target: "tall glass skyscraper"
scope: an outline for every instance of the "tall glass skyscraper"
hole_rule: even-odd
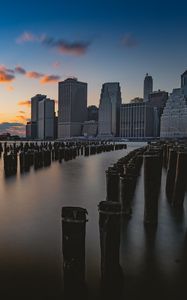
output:
[[[152,76],[148,75],[148,73],[147,73],[144,80],[144,102],[147,102],[149,99],[149,94],[153,92],[153,80]]]
[[[67,138],[81,135],[81,130],[84,122],[87,118],[87,83],[80,82],[75,78],[69,78],[59,83],[59,95],[58,102],[59,106],[58,119],[58,138]]]
[[[100,99],[99,112],[99,117],[98,132],[99,136],[119,136],[120,122],[120,106],[122,101],[121,100],[121,93],[120,84],[117,82],[113,82],[109,83],[104,83],[102,87]]]

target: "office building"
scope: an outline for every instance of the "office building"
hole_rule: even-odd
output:
[[[98,121],[98,107],[94,106],[96,105],[90,105],[92,106],[88,106],[87,111],[88,109],[88,115],[87,120],[89,121],[94,121],[92,120],[97,121]]]
[[[31,123],[33,123],[36,128],[36,130],[34,130],[35,134],[36,135],[32,138],[37,139],[38,137],[38,112],[39,102],[46,98],[46,95],[38,94],[36,95],[35,96],[31,98]]]
[[[38,138],[42,140],[54,139],[54,135],[55,129],[54,131],[55,117],[55,105],[54,100],[53,100],[46,98],[39,102],[38,111]]]
[[[102,137],[113,136],[119,136],[120,120],[120,113],[121,97],[121,93],[120,84],[117,82],[110,82],[112,83],[107,83],[103,84],[101,92],[99,110],[98,134],[98,135]]]
[[[164,91],[158,90],[159,91],[155,91],[150,94],[149,95],[149,99],[147,103],[148,103],[152,106],[157,108],[157,114],[158,112],[157,118],[158,116],[157,122],[155,119],[155,124],[156,136],[159,137],[160,135],[160,124],[161,116],[163,112],[163,110],[166,104],[168,97],[168,93]]]
[[[178,88],[179,89],[174,89],[172,93],[170,95],[167,101],[161,117],[161,128],[160,137],[165,138],[182,138],[187,137],[187,101],[185,97],[184,92],[185,92],[183,88],[182,89]],[[184,84],[183,87],[185,86]]]
[[[58,138],[67,138],[71,137],[80,136],[82,132],[82,128],[83,124],[87,119],[87,83],[80,82],[75,78],[69,78],[64,81],[59,82],[59,97],[58,104],[59,102],[58,125]]]
[[[155,119],[157,115],[157,109],[153,107],[147,103],[143,102],[144,103],[133,103],[123,104],[121,105],[120,120],[120,136],[123,138],[137,139],[141,139],[155,137],[156,133],[155,132]]]
[[[148,73],[147,73],[144,79],[144,102],[147,102],[149,99],[149,93],[150,95],[153,91],[153,80],[152,76],[148,75]]]
[[[37,134],[37,123],[35,122],[30,122],[32,121],[28,122],[27,121],[26,128],[26,138],[30,140],[34,140],[36,138]]]
[[[91,120],[89,121],[85,121],[83,125],[82,135],[86,137],[93,137],[97,136],[98,130],[98,122],[94,121],[95,120]]]

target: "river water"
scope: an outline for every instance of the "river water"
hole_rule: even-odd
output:
[[[75,160],[61,163],[53,162],[51,166],[35,171],[31,169],[30,173],[18,174],[14,177],[4,178],[2,159],[0,163],[0,289],[3,300],[16,299],[53,299],[57,300],[62,299],[62,288],[63,274],[62,270],[61,223],[61,206],[82,206],[88,210],[88,221],[86,229],[86,281],[88,289],[88,299],[99,299],[100,291],[100,250],[99,239],[98,210],[97,206],[100,201],[105,200],[106,194],[105,171],[108,167],[130,151],[145,144],[128,143],[127,150],[122,150],[104,153],[88,157],[79,157]],[[122,222],[120,255],[122,268],[124,272],[124,295],[121,299],[136,299],[142,296],[145,299],[165,299],[169,298],[176,299],[186,290],[187,267],[186,202],[182,212],[175,212],[169,205],[165,196],[165,182],[166,172],[163,168],[162,180],[159,203],[159,215],[157,231],[150,233],[145,230],[143,223],[144,199],[143,172],[138,179],[133,205],[133,215],[129,221],[123,220]]]

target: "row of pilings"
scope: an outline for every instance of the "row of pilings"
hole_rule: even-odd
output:
[[[69,161],[74,159],[78,156],[82,155],[87,156],[98,154],[103,152],[107,152],[117,150],[126,149],[126,144],[122,143],[102,142],[104,141],[92,142],[72,142],[46,142],[36,143],[38,142],[25,143],[15,144],[17,143],[10,144],[4,143],[4,145],[0,144],[0,156],[3,152],[4,167],[5,175],[7,176],[16,175],[18,168],[18,164],[21,173],[29,171],[32,166],[33,166],[35,170],[45,167],[50,166],[53,161],[59,161],[60,164],[63,161]]]
[[[138,177],[139,177],[142,164],[143,162],[144,190],[144,225],[147,230],[155,230],[158,220],[158,204],[162,175],[162,167],[167,168],[166,189],[166,193],[169,201],[174,209],[183,207],[183,205],[186,188],[187,156],[187,146],[174,143],[161,143],[151,143],[145,147],[137,149],[129,153],[120,159],[106,170],[106,200],[100,202],[98,206],[99,214],[100,247],[101,251],[101,282],[102,300],[106,296],[107,299],[116,297],[119,298],[123,283],[123,272],[120,266],[120,240],[121,218],[128,218],[132,216],[132,203]],[[85,240],[87,213],[85,209],[78,207],[63,207],[62,211],[63,255],[64,285],[65,295],[69,298],[78,297],[79,291],[83,297],[85,281]]]
[[[131,206],[138,176],[139,176],[143,159],[142,155],[146,148],[141,148],[131,152],[124,157],[118,160],[118,162],[106,170],[106,200],[100,202],[98,206],[99,216],[100,245],[101,253],[101,284],[103,296],[117,296],[120,291],[123,277],[123,273],[120,264],[120,257],[119,253],[120,247],[120,237],[121,217],[122,215],[130,217],[131,215]],[[87,217],[87,213],[86,209],[79,207],[62,207],[62,242],[63,260],[64,282],[64,291],[67,299],[72,299],[79,296],[83,298],[85,295],[85,238]]]

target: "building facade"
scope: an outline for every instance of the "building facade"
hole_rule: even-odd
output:
[[[159,137],[160,135],[160,126],[161,116],[163,112],[165,106],[168,98],[168,93],[165,91],[157,90],[159,91],[155,91],[150,94],[149,95],[149,99],[147,103],[148,103],[152,106],[156,108],[157,108],[158,117],[156,122],[156,118],[155,120],[155,124],[156,136]]]
[[[38,114],[39,106],[39,102],[43,100],[44,98],[45,100],[47,96],[46,95],[38,94],[36,95],[35,96],[31,98],[31,123],[33,123],[35,127],[36,125],[35,136],[34,135],[33,139],[37,139],[38,137],[38,121],[39,117]]]
[[[87,109],[88,113],[87,120],[90,121],[94,121],[92,120],[97,121],[98,121],[98,107],[94,106],[96,105],[91,105],[90,107],[89,105]]]
[[[163,138],[182,138],[187,137],[187,100],[184,94],[184,90],[179,88],[173,90],[168,99],[162,115],[161,118],[161,128],[160,137]]]
[[[123,138],[137,139],[141,139],[155,137],[156,133],[155,132],[155,118],[157,114],[157,109],[151,106],[147,103],[129,103],[127,104],[122,104],[121,106],[120,121],[120,136]]]
[[[37,123],[35,122],[30,122],[32,121],[28,122],[27,121],[26,128],[26,138],[29,139],[34,140],[36,138],[37,134]]]
[[[120,84],[117,82],[110,82],[112,83],[107,83],[103,84],[101,92],[99,110],[99,117],[98,132],[99,136],[119,136],[120,122],[120,113],[121,97],[121,93]]]
[[[147,73],[144,79],[144,102],[147,102],[149,99],[149,93],[150,95],[153,91],[153,80],[152,76],[148,75],[148,73]]]
[[[83,123],[87,120],[87,83],[80,82],[75,78],[69,78],[64,81],[59,82],[59,95],[58,102],[59,106],[58,119],[58,138],[67,138],[81,135]]]
[[[54,134],[55,130],[54,126],[55,122],[55,105],[54,100],[53,100],[46,98],[39,102],[38,113],[38,138],[42,140],[54,139]]]
[[[95,120],[91,120],[89,121],[85,121],[83,125],[82,135],[86,137],[93,137],[97,136],[98,130],[98,122],[94,121]]]

